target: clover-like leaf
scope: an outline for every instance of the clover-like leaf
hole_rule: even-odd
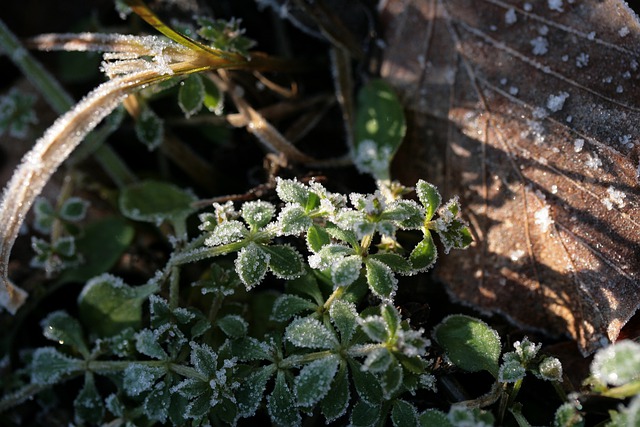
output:
[[[198,344],[192,341],[190,344],[191,349],[190,358],[191,363],[198,372],[208,378],[212,378],[216,375],[218,356],[212,348],[206,344]]]
[[[251,201],[244,203],[241,212],[242,217],[252,229],[260,229],[267,225],[271,220],[275,213],[275,206],[268,202],[259,200],[255,201]]]
[[[341,300],[334,300],[329,310],[330,317],[333,324],[340,333],[341,341],[344,343],[348,343],[351,339],[356,329],[358,314],[353,303]]]
[[[158,341],[158,337],[152,330],[148,329],[144,329],[136,334],[136,350],[142,354],[156,359],[163,360],[167,359],[168,355],[167,354]]]
[[[295,295],[287,294],[283,294],[278,297],[274,303],[271,314],[271,319],[279,322],[283,322],[288,320],[297,314],[306,311],[312,311],[318,308],[316,304],[309,300]]]
[[[42,320],[41,325],[43,329],[43,333],[46,338],[53,340],[62,344],[68,345],[77,350],[85,357],[88,357],[89,352],[84,339],[82,327],[77,320],[64,311],[56,311],[49,314],[46,318]]]
[[[277,277],[289,280],[299,277],[304,273],[304,265],[302,257],[293,247],[286,245],[272,245],[270,246],[261,246],[261,249],[269,255],[269,268]]]
[[[202,108],[205,97],[205,87],[201,76],[193,73],[181,82],[178,94],[178,105],[187,118],[197,113]]]
[[[227,315],[217,320],[216,324],[228,337],[233,338],[240,338],[246,335],[248,330],[248,324],[241,316],[237,315]]]
[[[391,419],[394,427],[418,427],[418,414],[417,410],[414,405],[402,399],[398,399],[394,401],[391,413]]]
[[[413,270],[413,266],[407,259],[400,255],[395,253],[385,252],[380,252],[378,253],[369,255],[369,259],[375,259],[381,262],[390,267],[392,271],[402,274],[412,274]]]
[[[501,382],[512,383],[525,378],[526,370],[518,360],[514,360],[510,359],[501,364],[498,373],[498,380]]]
[[[331,276],[335,287],[342,287],[347,286],[356,281],[360,275],[362,264],[362,260],[360,256],[356,255],[351,255],[338,260],[331,268]]]
[[[368,336],[372,340],[376,342],[383,343],[388,341],[391,337],[388,327],[387,323],[383,317],[375,315],[376,316],[368,316],[365,318],[358,318],[358,321],[363,330]]]
[[[207,109],[208,111],[218,115],[222,114],[223,110],[223,106],[224,98],[221,91],[215,83],[211,79],[207,78],[203,78],[202,81],[204,85],[204,89],[205,91],[204,95],[203,104]]]
[[[339,369],[333,380],[330,390],[323,399],[320,404],[322,413],[325,417],[327,425],[328,424],[345,414],[349,404],[350,394],[349,388],[348,371],[345,364],[341,364]]]
[[[380,383],[384,397],[388,399],[401,388],[404,375],[404,371],[400,363],[396,360],[392,360],[388,368],[379,374],[380,376]]]
[[[429,409],[419,414],[419,425],[422,427],[430,427],[434,426],[443,427],[454,427],[450,421],[445,413],[436,409]]]
[[[330,244],[331,240],[329,235],[327,231],[322,227],[315,225],[313,225],[308,228],[307,235],[307,244],[310,250],[314,252],[318,252],[326,245]]]
[[[335,347],[338,343],[335,337],[331,331],[317,319],[309,317],[295,319],[285,330],[285,339],[298,347],[304,348],[321,349],[327,349]]]
[[[217,246],[232,243],[243,239],[248,233],[248,231],[242,222],[235,220],[228,220],[217,225],[209,237],[205,241],[205,245],[210,246]]]
[[[74,400],[75,417],[75,421],[80,424],[88,423],[94,425],[100,424],[104,415],[105,409],[103,401],[95,385],[92,373],[85,376],[84,385]]]
[[[384,301],[391,301],[396,293],[398,281],[390,267],[386,264],[377,259],[371,258],[367,258],[365,262],[367,282],[372,292]]]
[[[258,245],[253,242],[240,250],[236,259],[235,264],[236,271],[241,280],[247,288],[251,288],[261,282],[267,271],[270,259],[270,254],[265,251]]]
[[[349,359],[349,366],[353,382],[360,399],[370,405],[376,405],[382,401],[382,390],[380,382],[375,375],[362,367],[364,366],[352,359]]]
[[[560,360],[554,357],[545,357],[540,363],[538,367],[538,371],[540,378],[549,381],[562,381],[563,373],[563,369]]]
[[[418,243],[412,251],[409,258],[410,261],[414,270],[421,272],[430,269],[434,264],[437,258],[437,250],[430,232],[426,229],[423,240]]]
[[[57,350],[51,347],[39,348],[34,352],[30,367],[31,383],[39,385],[43,385],[54,384],[69,374],[82,371],[84,362],[79,359],[72,358],[61,353]]]
[[[277,425],[288,426],[299,426],[301,423],[301,417],[296,405],[295,397],[286,382],[284,372],[278,371],[273,392],[267,398],[267,409],[273,423]]]
[[[276,192],[278,196],[282,201],[299,205],[304,208],[306,205],[309,198],[310,191],[308,187],[296,180],[283,179],[278,177],[276,180]]]
[[[331,383],[338,369],[339,359],[336,355],[332,355],[316,360],[304,366],[296,377],[294,383],[294,393],[298,401],[298,405],[304,408],[311,408],[326,396],[330,389]]]
[[[191,204],[196,200],[195,196],[191,193],[180,188],[172,184],[156,181],[148,180],[133,184],[123,189],[120,195],[119,202],[120,209],[124,216],[132,220],[148,222],[159,224],[163,221],[167,220],[175,222],[182,221],[189,215],[195,211]]]
[[[77,222],[83,219],[86,215],[87,210],[89,206],[89,202],[78,197],[70,197],[65,201],[60,209],[59,214],[61,218],[67,221],[73,222]]]
[[[123,375],[123,388],[127,395],[132,396],[137,396],[146,391],[150,390],[155,383],[163,376],[167,373],[165,367],[155,366],[151,366],[140,363],[130,363],[125,369]]]
[[[376,425],[380,422],[381,414],[381,409],[379,405],[373,405],[365,400],[356,402],[351,412],[350,421],[350,425],[356,427],[372,427]]]
[[[485,370],[491,373],[494,377],[498,379],[499,361],[501,347],[499,335],[483,321],[466,315],[452,315],[445,318],[434,330],[434,336],[437,341],[445,350],[447,355],[454,364],[464,370],[471,372]]]
[[[157,290],[156,285],[152,283],[144,286],[132,287],[124,283],[121,279],[108,274],[104,274],[88,281],[78,298],[80,319],[94,332],[100,336],[112,336],[129,327],[138,327],[141,321],[143,301]]]
[[[385,372],[395,360],[391,352],[385,347],[381,347],[373,350],[368,354],[364,362],[363,366],[368,370],[375,373]]]
[[[423,180],[419,180],[416,186],[416,193],[421,203],[425,209],[425,221],[430,221],[440,206],[442,199],[436,187],[433,185]]]
[[[155,112],[145,105],[141,111],[135,122],[135,127],[134,127],[136,135],[139,141],[145,144],[150,151],[154,150],[161,145],[164,137],[164,122]]]
[[[239,416],[243,418],[247,418],[253,416],[257,410],[261,402],[266,386],[267,382],[275,372],[273,365],[269,365],[260,368],[250,373],[240,384],[235,393],[238,408]]]
[[[382,80],[378,79],[371,81],[360,90],[354,132],[354,162],[361,171],[372,174],[375,178],[384,180],[389,178],[389,166],[405,135],[406,127],[403,108],[392,88]]]
[[[598,351],[594,357],[590,370],[592,375],[597,379],[604,384],[609,384],[615,386],[620,386],[635,380],[640,379],[640,344],[627,340],[623,340]]]
[[[297,235],[306,232],[312,224],[312,219],[308,216],[303,207],[293,204],[291,204],[284,207],[281,211],[278,217],[278,223],[284,235]]]
[[[169,415],[169,409],[171,406],[173,400],[178,400],[175,395],[171,394],[168,384],[164,382],[159,382],[154,385],[152,389],[145,398],[142,406],[144,415],[151,420],[163,423],[166,421]]]

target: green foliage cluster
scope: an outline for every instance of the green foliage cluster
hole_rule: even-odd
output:
[[[318,417],[322,422],[360,426],[452,426],[529,425],[517,397],[527,374],[551,384],[564,402],[555,413],[555,427],[586,425],[578,393],[567,397],[562,390],[563,370],[559,360],[541,353],[541,345],[524,338],[506,352],[496,331],[478,318],[454,314],[445,318],[431,333],[412,325],[404,312],[396,307],[395,296],[405,277],[425,273],[434,266],[439,250],[463,249],[473,242],[456,197],[444,203],[436,187],[420,179],[411,189],[390,181],[390,164],[407,130],[401,104],[385,81],[373,79],[360,90],[351,157],[358,168],[376,179],[377,190],[370,194],[330,192],[321,182],[276,178],[274,190],[278,200],[213,203],[200,213],[195,194],[168,181],[144,180],[122,186],[118,192],[119,217],[98,220],[82,228],[78,223],[86,217],[88,203],[76,197],[64,197],[56,207],[43,198],[36,201],[34,228],[52,240],[33,239],[34,265],[58,274],[58,284],[84,282],[77,300],[77,315],[63,310],[52,311],[40,322],[44,337],[56,343],[22,352],[23,367],[3,377],[0,411],[6,413],[32,397],[44,402],[50,389],[67,386],[73,378],[78,386],[73,401],[73,422],[77,425],[141,426],[159,425],[235,425],[245,419],[267,418],[273,425],[296,426]],[[599,352],[591,364],[590,391],[625,402],[609,414],[606,427],[633,426],[640,417],[640,345],[623,341]],[[193,73],[163,82],[160,88],[146,89],[134,128],[139,140],[152,150],[164,139],[164,122],[146,103],[152,96],[178,85],[177,104],[187,118],[204,110],[220,114],[224,92],[210,79]],[[173,250],[167,262],[145,284],[133,286],[108,271],[133,240],[134,228],[142,223],[160,230]],[[464,372],[487,372],[494,383],[488,395],[446,407],[425,405],[414,396],[438,393],[438,364]],[[245,38],[237,20],[223,21],[200,17],[198,35],[223,52],[248,55],[253,42]],[[32,118],[21,110],[31,101],[12,92],[0,102],[0,130],[20,134]],[[190,284],[183,279],[183,269],[198,265],[199,279]],[[270,292],[260,292],[263,282],[269,282]],[[198,227],[188,227],[198,213]]]

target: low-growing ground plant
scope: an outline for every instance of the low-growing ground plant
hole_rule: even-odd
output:
[[[406,295],[418,295],[438,257],[469,246],[473,240],[457,197],[445,202],[436,187],[421,179],[408,187],[392,180],[390,165],[406,131],[403,109],[391,87],[373,75],[360,76],[354,85],[350,58],[360,58],[345,35],[325,27],[316,10],[306,10],[315,26],[330,34],[333,72],[340,113],[331,118],[348,155],[303,149],[289,141],[306,132],[283,134],[266,119],[273,111],[253,107],[239,71],[253,72],[259,84],[282,94],[289,92],[257,72],[311,72],[304,62],[256,53],[238,18],[218,19],[200,15],[191,22],[166,25],[141,1],[116,2],[122,14],[133,12],[164,35],[92,34],[40,35],[26,43],[39,48],[106,52],[101,68],[109,79],[76,104],[0,21],[0,46],[61,116],[28,153],[7,185],[0,211],[3,220],[0,304],[14,315],[2,321],[10,330],[3,339],[0,415],[2,425],[199,426],[269,422],[274,425],[439,426],[529,425],[537,404],[520,391],[527,382],[549,395],[544,422],[558,426],[589,425],[634,426],[640,418],[640,345],[626,340],[596,353],[584,389],[570,391],[561,362],[527,337],[510,343],[479,318],[455,312],[424,326],[419,315],[413,316]],[[214,172],[199,154],[172,134],[180,126],[201,127],[211,140],[228,124],[245,129],[266,148],[269,170],[261,184],[241,195],[205,194],[209,180],[198,171]],[[132,172],[128,163],[104,141],[127,128],[151,154],[161,150],[182,165],[179,173]],[[33,96],[11,89],[0,99],[0,132],[23,138],[35,121]],[[32,205],[31,268],[44,272],[26,284],[9,282],[9,254]],[[57,200],[39,197],[42,189],[65,159],[70,165]],[[138,270],[122,267],[123,259],[135,264],[135,248],[158,255]],[[82,162],[97,162],[106,172],[106,178],[82,179]],[[332,178],[331,168],[350,165],[354,189]],[[464,395],[464,377],[483,385],[476,395]],[[44,339],[19,336],[35,322]],[[596,398],[607,400],[603,414],[589,407]],[[316,122],[311,114],[291,128],[307,128]],[[334,97],[320,97],[311,104],[331,107]],[[280,109],[298,110],[302,104],[281,104]]]

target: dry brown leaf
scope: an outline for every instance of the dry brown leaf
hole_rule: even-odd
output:
[[[573,336],[585,355],[615,338],[640,305],[640,80],[640,26],[636,15],[620,0],[541,0],[537,1],[459,0],[390,0],[381,6],[387,44],[382,73],[399,89],[414,121],[398,170],[408,180],[424,175],[442,188],[447,195],[459,194],[477,240],[471,249],[444,256],[437,271],[458,298],[485,310],[502,312],[520,324]]]

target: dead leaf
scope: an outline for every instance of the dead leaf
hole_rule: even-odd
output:
[[[423,176],[440,186],[446,195],[459,194],[477,240],[471,249],[442,256],[437,274],[445,280],[457,297],[484,310],[502,312],[516,322],[555,333],[570,333],[585,355],[616,339],[622,327],[640,307],[640,129],[640,22],[626,4],[618,0],[545,1],[453,0],[389,0],[381,6],[386,44],[382,73],[398,88],[414,120],[404,152],[399,154],[397,171],[408,181]]]

